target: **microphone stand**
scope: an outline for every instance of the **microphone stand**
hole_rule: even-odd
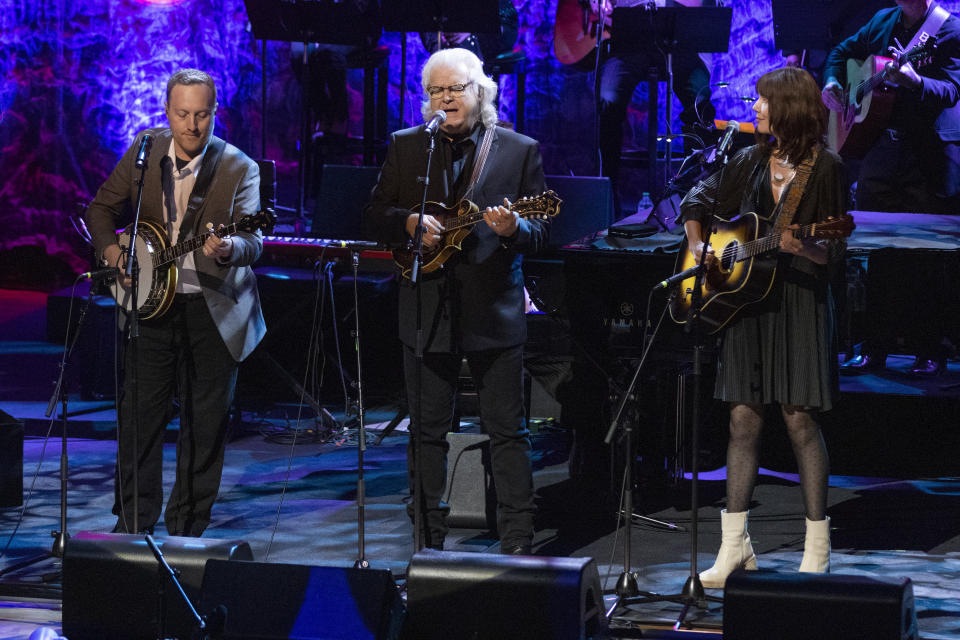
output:
[[[49,401],[44,416],[50,418],[55,408],[59,396],[61,403],[61,421],[62,425],[61,444],[61,452],[59,469],[60,483],[60,530],[51,533],[55,539],[50,556],[62,558],[65,552],[66,544],[70,537],[67,531],[67,514],[68,436],[68,392],[64,387],[65,372],[71,355],[81,332],[84,321],[93,301],[93,295],[91,291],[78,319],[77,327],[69,345],[65,350],[59,366],[59,373],[54,392]]]
[[[158,578],[157,587],[158,591],[157,612],[157,639],[162,640],[166,638],[166,578],[169,578],[194,621],[197,637],[204,639],[212,637],[222,632],[225,621],[225,615],[220,607],[207,616],[201,616],[193,605],[189,597],[184,590],[178,578],[179,571],[172,568],[167,562],[161,550],[151,535],[147,534],[143,537],[158,563]]]
[[[64,390],[65,372],[71,355],[79,337],[86,316],[92,303],[93,297],[92,291],[79,315],[75,331],[64,351],[59,366],[59,372],[54,391],[49,401],[44,416],[50,418],[59,400],[61,404],[61,423],[62,427],[59,471],[60,491],[60,530],[51,532],[54,541],[50,553],[33,556],[0,570],[0,577],[14,573],[25,567],[50,558],[63,558],[67,543],[70,537],[67,528],[68,452],[68,392]],[[42,575],[42,582],[53,581],[60,577],[60,571]],[[71,330],[68,321],[67,331]]]
[[[682,609],[673,626],[674,630],[680,630],[691,606],[695,605],[701,609],[707,608],[707,602],[723,602],[722,598],[706,594],[700,579],[697,565],[698,545],[698,457],[700,422],[700,394],[702,375],[703,332],[699,321],[702,303],[701,289],[706,275],[706,248],[709,244],[714,220],[717,216],[717,197],[714,197],[709,217],[701,225],[704,250],[695,269],[695,280],[685,329],[693,332],[694,344],[692,371],[693,379],[693,395],[691,417],[691,506],[689,574],[680,593],[665,595],[642,594],[638,597],[619,597],[606,616],[610,618],[618,605],[643,602],[672,601],[682,604]],[[725,150],[719,174],[717,193],[721,190],[728,158]],[[631,585],[629,579],[622,578],[626,593]],[[618,597],[621,586],[618,582]]]
[[[131,309],[128,320],[128,340],[131,351],[131,365],[127,381],[128,391],[132,388],[133,408],[134,406],[133,469],[132,489],[133,493],[133,531],[139,533],[139,453],[140,443],[139,386],[137,368],[139,364],[138,342],[139,338],[139,280],[140,270],[137,253],[138,230],[143,190],[150,148],[152,143],[148,133],[141,142],[143,147],[136,160],[135,167],[141,170],[137,183],[137,193],[128,251],[128,259],[123,274],[131,280]],[[121,518],[126,529],[126,518],[122,508],[123,490],[119,491],[121,503]],[[118,436],[118,468],[121,455]],[[120,426],[118,415],[118,435]]]
[[[640,595],[636,579],[631,570],[631,538],[633,517],[633,464],[635,458],[632,439],[633,421],[629,418],[623,422],[625,459],[623,510],[618,516],[622,514],[625,519],[623,562],[624,567],[616,586],[617,601],[610,609],[611,615],[619,603],[620,599]],[[628,401],[632,398],[641,372],[654,343],[657,331],[648,337],[647,332],[648,325],[645,321],[644,332],[644,349],[629,385],[621,396],[620,403],[614,415],[604,440],[605,444],[610,445]],[[645,516],[637,517],[649,523],[673,530],[684,530],[676,525]],[[654,593],[642,592],[645,597],[659,598]],[[654,287],[648,296],[648,306],[653,293],[659,287]],[[660,315],[661,323],[667,311],[666,305]]]
[[[701,291],[706,275],[706,255],[713,229],[713,222],[717,216],[717,200],[721,190],[729,156],[728,151],[724,150],[718,181],[717,194],[713,199],[710,215],[705,222],[701,224],[703,249],[698,265],[700,269],[696,273],[687,320],[685,327],[694,336],[694,345],[692,371],[693,381],[693,395],[691,417],[691,525],[689,575],[682,589],[683,606],[674,626],[676,630],[682,626],[687,613],[693,604],[702,609],[707,607],[707,601],[722,602],[722,598],[706,595],[700,579],[697,565],[698,545],[698,456],[701,409],[700,395],[702,383],[702,355],[704,348],[704,334],[700,319],[703,300]]]
[[[358,556],[353,568],[366,569],[371,567],[365,557],[365,492],[364,469],[364,453],[366,449],[365,410],[363,387],[360,332],[360,312],[358,291],[359,259],[361,252],[366,249],[376,247],[376,243],[368,242],[352,242],[348,244],[351,255],[353,282],[354,322],[354,344],[356,356],[356,377],[358,432],[358,464],[357,487],[358,545]]]
[[[601,77],[600,70],[602,57],[603,35],[606,17],[604,10],[604,4],[601,0],[597,5],[597,22],[595,26],[596,32],[596,48],[594,66],[595,117],[594,124],[594,159],[597,168],[596,175],[601,178],[603,174],[603,160],[600,148],[601,141],[600,124],[601,94]],[[620,212],[615,212],[618,217]]]
[[[416,409],[413,417],[415,422],[414,435],[414,542],[415,552],[419,552],[423,547],[422,531],[424,503],[422,473],[422,432],[421,428],[423,391],[422,390],[422,374],[424,353],[422,319],[422,292],[420,280],[420,271],[423,260],[423,218],[426,205],[432,159],[435,148],[435,132],[428,132],[427,156],[425,173],[422,178],[423,186],[423,193],[413,242],[415,259],[411,275],[411,281],[416,291],[415,357],[416,361]]]

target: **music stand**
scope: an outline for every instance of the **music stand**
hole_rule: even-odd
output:
[[[411,32],[448,32],[499,33],[500,28],[499,5],[498,0],[479,0],[467,3],[460,0],[381,0],[380,15],[384,31],[401,32],[401,65],[399,114],[400,128],[405,128],[406,60],[406,33]]]
[[[644,6],[631,7],[615,7],[612,13],[610,55],[650,52],[652,40],[656,48],[666,53],[667,96],[666,103],[666,131],[663,137],[666,143],[666,167],[664,184],[668,180],[672,162],[672,146],[673,138],[672,125],[674,88],[673,69],[673,53],[691,54],[728,52],[733,9],[729,7],[695,7],[673,6],[651,9]],[[649,113],[655,113],[659,97],[658,83],[651,81],[648,100],[650,107],[648,115],[648,181],[652,190],[656,182],[657,140],[660,136],[656,132],[657,123],[649,121]]]
[[[832,0],[772,0],[772,13],[774,28],[774,46],[781,50],[830,49],[843,39],[851,35],[879,10],[890,6],[890,2],[883,0],[848,0],[839,2]]]
[[[287,0],[278,3],[274,0],[243,0],[255,39],[291,42],[302,42],[304,46],[304,63],[301,84],[301,125],[298,161],[298,200],[296,212],[298,221],[302,222],[305,218],[306,169],[311,137],[309,111],[307,103],[309,92],[309,42],[363,47],[378,40],[382,32],[374,4],[374,10],[362,10],[353,3],[331,0]],[[265,92],[262,118],[265,126],[266,116]]]

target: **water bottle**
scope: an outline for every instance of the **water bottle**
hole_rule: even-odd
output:
[[[637,213],[646,215],[649,214],[653,207],[653,202],[650,196],[649,192],[643,192],[642,197],[637,206]]]

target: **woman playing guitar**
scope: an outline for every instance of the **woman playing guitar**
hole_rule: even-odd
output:
[[[698,260],[703,249],[704,226],[715,206],[720,217],[757,215],[762,225],[780,231],[778,250],[771,259],[772,277],[760,301],[738,310],[723,332],[714,395],[730,404],[730,435],[727,456],[727,509],[721,512],[722,542],[715,566],[699,575],[705,588],[722,588],[729,573],[738,568],[756,569],[756,561],[745,524],[757,472],[764,405],[778,403],[798,462],[807,526],[801,571],[824,572],[829,570],[829,521],[825,513],[828,475],[828,457],[816,418],[818,411],[830,409],[837,394],[837,364],[833,305],[828,282],[828,266],[843,255],[844,241],[796,238],[793,229],[846,214],[847,184],[840,157],[823,147],[827,116],[816,81],[803,69],[787,67],[766,73],[757,83],[758,99],[755,104],[757,144],[735,153],[724,171],[711,176],[692,189],[680,206],[690,250]],[[726,249],[706,247],[712,270],[728,268]]]

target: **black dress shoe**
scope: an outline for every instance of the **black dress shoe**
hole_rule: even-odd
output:
[[[528,542],[507,542],[501,544],[501,554],[506,555],[532,555],[532,545]]]
[[[945,360],[939,360],[924,358],[918,356],[914,362],[910,369],[910,373],[917,375],[932,376],[941,374],[946,368],[946,364]]]
[[[120,521],[118,520],[111,532],[114,533],[132,533],[126,529]],[[154,526],[142,528],[138,533],[138,535],[154,535]]]
[[[840,365],[840,373],[846,375],[856,375],[879,369],[885,365],[886,357],[874,356],[867,354],[861,354],[855,356],[849,360]]]

